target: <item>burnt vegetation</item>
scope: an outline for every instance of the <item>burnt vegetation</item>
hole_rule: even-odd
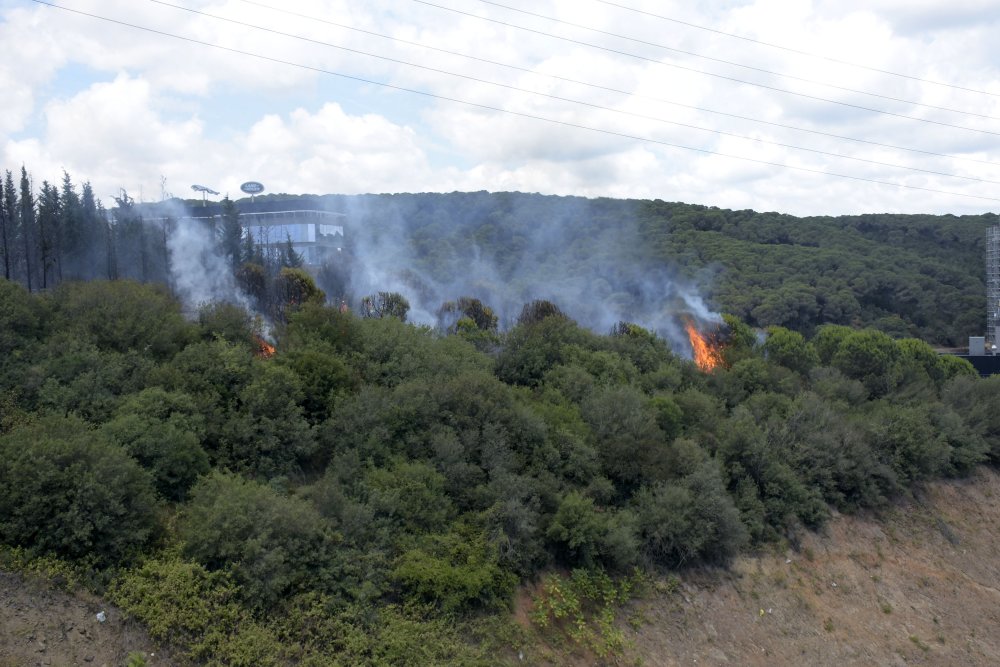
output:
[[[723,564],[742,550],[786,540],[824,523],[833,507],[841,511],[877,510],[928,479],[967,474],[978,465],[1000,463],[1000,379],[979,379],[964,360],[939,356],[923,341],[845,324],[870,324],[958,336],[954,321],[924,321],[918,314],[946,297],[920,294],[875,302],[900,279],[889,268],[868,272],[855,248],[851,265],[810,228],[865,246],[897,222],[852,220],[804,221],[651,202],[599,202],[600,207],[637,211],[649,243],[632,252],[674,255],[687,267],[723,266],[715,291],[723,296],[741,279],[749,286],[726,323],[721,365],[708,374],[672,352],[665,340],[639,325],[620,321],[607,336],[592,332],[552,301],[532,300],[507,330],[487,302],[465,296],[440,306],[438,329],[407,324],[405,296],[376,292],[362,313],[324,304],[317,288],[291,267],[276,293],[275,353],[261,355],[259,321],[241,305],[208,304],[192,319],[164,287],[127,280],[72,282],[65,257],[62,282],[41,292],[29,291],[51,266],[0,283],[0,563],[37,559],[69,563],[158,637],[180,646],[193,661],[217,664],[497,664],[525,640],[508,623],[516,586],[560,569],[617,575]],[[947,257],[975,256],[982,222],[926,218],[911,223],[957,239],[914,269],[945,267]],[[812,271],[829,270],[809,288],[777,277],[799,260]],[[911,259],[919,254],[919,233],[893,243]],[[963,262],[946,288],[976,283]],[[762,246],[788,246],[767,265]],[[957,301],[981,306],[971,286]],[[545,208],[551,200],[526,196],[525,202]],[[454,201],[482,201],[486,195],[456,195]],[[855,275],[836,290],[838,271]],[[763,340],[750,325],[770,324]],[[752,260],[764,275],[740,268]]]

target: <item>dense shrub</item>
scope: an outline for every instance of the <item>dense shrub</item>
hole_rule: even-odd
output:
[[[273,606],[289,594],[310,589],[336,590],[341,565],[334,548],[338,538],[326,522],[310,504],[300,499],[285,497],[268,487],[233,475],[215,473],[201,480],[193,489],[179,526],[179,534],[184,544],[185,555],[211,570],[230,572],[238,584],[241,598],[252,606],[263,609]]]
[[[167,358],[183,348],[195,336],[195,329],[183,319],[179,305],[169,294],[164,286],[134,283],[130,281],[96,282],[84,283],[63,283],[51,293],[54,326],[62,330],[70,331],[95,344],[99,349],[119,352],[138,351],[156,358]]]
[[[596,335],[543,301],[529,305],[521,322],[506,332],[494,332],[495,315],[475,299],[461,299],[442,311],[443,329],[409,326],[397,316],[363,318],[307,300],[284,309],[275,330],[276,355],[256,356],[256,321],[240,307],[217,305],[202,309],[197,325],[182,322],[177,304],[155,287],[94,283],[35,296],[7,284],[0,288],[0,541],[26,557],[65,558],[118,573],[115,598],[161,638],[184,644],[192,661],[236,665],[493,664],[498,654],[476,629],[505,615],[518,581],[543,581],[538,608],[551,629],[569,628],[567,608],[585,647],[599,655],[622,643],[613,612],[623,589],[610,580],[638,563],[654,570],[728,561],[747,541],[795,540],[799,531],[821,526],[831,511],[883,507],[924,480],[968,473],[982,462],[1000,462],[1000,380],[980,380],[965,360],[941,356],[917,339],[892,340],[884,331],[911,332],[913,323],[799,282],[740,307],[754,318],[778,323],[765,338],[733,316],[725,317],[725,364],[708,374],[671,353],[665,340],[633,324],[621,323],[607,336]],[[815,319],[838,322],[874,317],[883,332],[828,324],[806,337]],[[616,604],[588,610],[582,594],[614,597]],[[576,568],[568,587],[547,573],[554,568]]]
[[[747,539],[747,532],[714,464],[707,461],[691,474],[679,480],[671,482],[660,482],[640,490],[634,499],[639,530],[645,552],[653,562],[671,567],[702,561],[723,563],[734,555]]]
[[[102,566],[130,560],[150,541],[157,529],[157,508],[151,477],[121,448],[112,444],[77,418],[46,417],[33,424],[20,427],[0,437],[0,541],[25,547],[38,554],[51,554],[67,558],[90,560]]]

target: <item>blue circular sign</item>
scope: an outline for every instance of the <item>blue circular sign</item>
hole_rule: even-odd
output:
[[[265,187],[261,183],[254,181],[250,181],[242,184],[240,188],[242,192],[253,195],[254,194],[258,194],[264,191]]]

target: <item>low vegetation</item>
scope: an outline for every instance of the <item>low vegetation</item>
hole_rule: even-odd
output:
[[[469,298],[447,308],[467,314],[445,332],[406,324],[396,315],[403,304],[386,294],[384,316],[361,317],[308,300],[288,306],[273,356],[262,356],[251,317],[232,305],[209,305],[191,322],[160,288],[122,281],[67,284],[41,295],[0,280],[0,536],[8,565],[54,572],[60,562],[147,626],[153,637],[181,646],[191,660],[233,665],[490,664],[515,656],[534,635],[595,656],[614,656],[625,644],[613,621],[639,573],[725,562],[742,549],[795,536],[823,524],[832,506],[844,512],[881,507],[926,479],[966,474],[979,464],[1000,462],[1000,379],[979,379],[965,361],[936,355],[924,342],[828,324],[809,336],[774,326],[763,341],[735,317],[722,368],[704,374],[647,330],[625,323],[604,336],[581,327],[552,304],[534,303],[510,331],[498,332],[486,306]],[[516,591],[523,582],[537,586],[528,632],[511,619]]]

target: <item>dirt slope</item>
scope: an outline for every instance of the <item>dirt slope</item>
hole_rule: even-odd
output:
[[[700,572],[684,576],[676,592],[663,594],[640,604],[646,623],[633,633],[636,656],[646,665],[745,665],[749,666],[802,665],[1000,665],[1000,475],[983,470],[970,480],[932,484],[915,500],[902,504],[880,519],[836,516],[823,534],[806,536],[799,551],[742,558],[727,572]]]
[[[125,665],[129,652],[141,652],[150,666],[173,664],[169,656],[162,653],[136,624],[124,620],[119,612],[95,597],[83,594],[71,595],[54,589],[42,581],[0,571],[0,667],[70,666],[115,667]],[[103,610],[106,622],[101,623],[96,615]]]

